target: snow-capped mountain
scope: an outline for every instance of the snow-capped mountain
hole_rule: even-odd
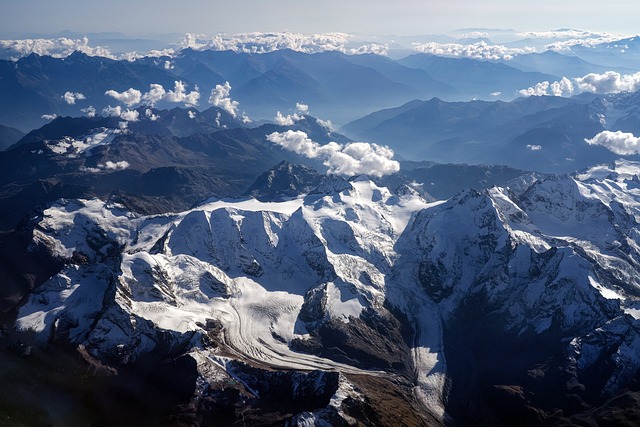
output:
[[[370,423],[377,425],[436,425],[444,423],[498,425],[573,422],[582,417],[595,417],[608,399],[633,391],[640,363],[640,231],[640,163],[620,161],[576,174],[541,178],[526,189],[495,188],[484,191],[467,190],[448,200],[428,203],[407,186],[393,193],[363,177],[348,181],[341,178],[326,179],[308,195],[273,203],[247,199],[211,200],[183,213],[141,216],[100,200],[61,200],[32,220],[31,252],[45,253],[62,268],[24,298],[16,313],[15,328],[23,341],[32,336],[36,346],[54,343],[76,349],[94,364],[120,371],[153,360],[188,358],[193,384],[190,402],[201,417],[224,404],[230,420],[266,420],[293,425]]]

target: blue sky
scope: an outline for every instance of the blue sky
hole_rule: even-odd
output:
[[[0,0],[0,31],[6,33],[53,33],[64,30],[88,33],[92,32],[115,31],[131,34],[196,32],[210,34],[219,32],[288,31],[307,33],[336,31],[354,33],[388,35],[392,34],[407,35],[442,33],[455,29],[471,27],[513,29],[524,31],[572,28],[615,33],[635,34],[639,32],[637,18],[640,14],[640,2],[633,0],[541,0],[522,2],[511,0],[437,0],[412,0],[397,2],[386,0],[332,0],[320,1],[298,0],[252,0],[218,1],[192,0],[188,2],[178,2],[174,0],[111,0],[107,1],[67,0]]]

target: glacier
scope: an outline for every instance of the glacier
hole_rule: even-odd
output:
[[[410,380],[415,400],[438,422],[468,420],[459,402],[482,389],[484,382],[502,362],[493,354],[508,347],[515,369],[531,369],[547,356],[563,369],[567,383],[582,384],[594,366],[607,365],[596,391],[588,390],[583,399],[613,396],[630,382],[640,367],[640,184],[640,163],[619,161],[575,174],[541,178],[524,188],[494,188],[484,191],[466,190],[448,200],[428,203],[407,186],[393,192],[362,176],[349,180],[329,177],[311,193],[279,202],[263,202],[252,199],[209,200],[185,212],[146,216],[129,213],[120,205],[99,200],[60,200],[34,219],[31,250],[44,250],[64,265],[60,271],[32,292],[18,311],[15,328],[23,334],[33,334],[40,343],[63,342],[84,348],[91,356],[115,366],[128,364],[153,351],[182,352],[196,360],[201,381],[210,385],[232,377],[254,396],[260,393],[238,373],[237,362],[272,370],[339,372],[339,386],[330,402],[339,413],[346,394],[360,400],[353,378],[399,376]],[[318,348],[347,332],[351,340],[330,351]],[[477,379],[471,378],[460,360],[474,356],[478,367]],[[302,426],[323,414],[304,412],[295,417]],[[536,378],[531,378],[532,387],[546,387]],[[537,349],[529,345],[538,342],[552,342]]]

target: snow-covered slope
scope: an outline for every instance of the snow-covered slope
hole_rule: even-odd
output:
[[[624,389],[640,367],[640,235],[637,230],[640,213],[639,163],[619,162],[571,176],[558,176],[540,180],[518,197],[503,187],[481,192],[467,190],[445,202],[427,203],[407,188],[394,194],[363,177],[350,181],[327,179],[307,196],[278,203],[252,200],[214,200],[184,213],[142,217],[98,200],[61,201],[44,211],[34,230],[33,248],[45,248],[66,266],[32,294],[18,312],[16,329],[34,332],[42,342],[63,341],[84,346],[92,356],[112,364],[131,363],[149,352],[192,354],[202,378],[212,384],[220,371],[244,382],[229,366],[234,360],[272,369],[337,371],[347,375],[378,377],[383,370],[411,381],[413,394],[434,417],[471,420],[478,408],[461,407],[459,402],[474,394],[481,397],[486,383],[531,386],[519,376],[552,359],[575,384],[582,384],[583,398],[606,398]],[[523,396],[528,405],[539,405],[541,418],[553,415],[554,404]],[[531,380],[536,387],[556,387],[556,378]],[[495,371],[504,362],[500,357],[509,357],[508,369]],[[589,379],[595,369],[601,374],[595,383]],[[351,387],[342,376],[341,391]]]

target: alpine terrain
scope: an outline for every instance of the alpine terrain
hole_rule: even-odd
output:
[[[0,426],[141,427],[285,426],[460,427],[640,426],[640,36],[619,33],[640,8],[633,3],[585,1],[568,13],[559,4],[494,1],[491,7],[463,0],[457,6],[354,1],[296,2],[276,6],[263,2],[122,2],[0,2]],[[602,33],[566,27],[595,22]],[[495,28],[541,26],[547,29],[523,32]]]
[[[632,423],[634,412],[625,410],[637,397],[639,359],[640,164],[620,160],[573,175],[550,176],[516,191],[500,186],[483,191],[465,190],[450,199],[428,203],[407,185],[391,191],[362,176],[350,181],[328,176],[306,194],[275,202],[252,199],[211,199],[185,212],[147,216],[131,213],[118,204],[97,199],[60,200],[22,225],[21,233],[30,237],[26,252],[46,262],[52,273],[16,306],[13,337],[34,363],[49,346],[88,364],[117,402],[120,393],[134,393],[143,404],[163,408],[150,418],[157,422],[212,424],[216,421],[297,425],[398,425],[501,425],[532,424],[573,425],[591,420]],[[104,423],[121,419],[99,400],[93,402]],[[43,422],[70,422],[63,414],[49,413]],[[11,397],[10,404],[20,408],[27,396],[22,392]],[[130,417],[142,417],[143,411],[129,406]],[[71,406],[76,390],[65,388]],[[5,381],[16,381],[5,371]]]

